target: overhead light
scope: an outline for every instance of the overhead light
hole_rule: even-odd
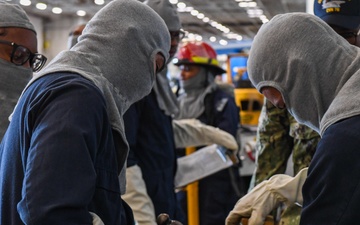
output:
[[[37,3],[36,6],[37,9],[41,10],[45,10],[47,7],[48,6],[44,3]]]
[[[30,6],[31,5],[31,1],[29,0],[20,0],[20,4],[24,6]]]
[[[172,4],[177,4],[178,2],[178,0],[170,0],[168,1]]]
[[[226,33],[226,37],[229,39],[233,39],[240,40],[243,38],[241,36],[235,33],[228,33],[227,35]]]
[[[226,27],[223,29],[222,30],[223,32],[227,34],[228,33],[230,33],[230,29]]]
[[[98,5],[103,5],[105,3],[104,0],[94,0],[94,3]]]
[[[191,15],[196,16],[199,14],[199,11],[196,10],[192,10],[190,13]]]
[[[263,23],[265,23],[269,22],[269,18],[268,20],[267,17],[264,15],[263,15],[259,17],[260,21],[261,19]]]
[[[213,36],[208,39],[212,42],[215,42],[216,41],[216,37]]]
[[[261,9],[256,8],[254,9],[247,9],[247,14],[252,15],[256,15],[260,16],[263,15],[263,10]]]
[[[228,44],[228,42],[227,41],[222,39],[222,40],[219,41],[219,44],[224,45],[224,46]]]
[[[178,2],[180,3],[177,3],[177,7],[180,9],[184,9],[186,6],[186,4],[182,2]]]
[[[266,19],[268,18],[264,15],[262,15],[258,17],[262,20],[265,19]]]
[[[207,17],[205,17],[201,20],[206,23],[210,21],[211,20]]]
[[[53,13],[56,14],[61,14],[62,13],[62,9],[58,7],[54,7],[52,10]]]
[[[185,7],[183,7],[182,5],[180,6],[184,8],[182,8],[177,7],[177,11],[180,12],[190,12],[195,9],[192,7],[187,7],[185,4]]]
[[[179,58],[173,58],[172,61],[173,64],[177,64],[179,60],[177,59]]]
[[[219,24],[215,21],[212,21],[210,24],[211,26],[215,27]]]
[[[189,39],[192,40],[190,39],[195,39],[195,35],[193,33],[189,33],[188,36]]]
[[[218,25],[217,23],[215,27],[220,30],[224,27],[222,24],[218,23]]]
[[[222,31],[223,35],[231,32],[231,30],[225,26],[207,17],[206,16],[205,14],[201,13],[197,10],[196,10],[192,7],[186,6],[186,4],[182,2],[178,2],[180,3],[177,3],[177,11],[180,12],[189,12],[192,16],[196,16],[196,17],[204,22],[209,24],[213,27],[221,31]],[[188,40],[202,40],[202,37],[199,35],[190,33],[186,36]],[[242,2],[240,3],[245,3],[248,5],[252,6],[254,2],[251,2],[254,0],[246,0],[246,2]],[[223,43],[223,45],[227,45],[227,41],[225,40],[221,40],[221,43]],[[215,41],[216,41],[216,37],[212,37],[211,39]],[[171,0],[170,0],[168,1],[173,1]],[[191,9],[191,10],[188,9],[192,8]]]
[[[256,7],[257,5],[257,3],[255,2],[249,2],[248,4],[249,6],[247,7]]]
[[[87,13],[83,10],[78,10],[76,14],[79,16],[85,16],[86,14]]]
[[[206,16],[202,13],[199,13],[197,16],[198,19],[202,19]]]
[[[239,7],[244,7],[242,8],[249,7],[256,7],[257,5],[257,3],[255,2],[240,2],[239,5]]]

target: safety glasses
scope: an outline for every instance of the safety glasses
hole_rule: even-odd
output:
[[[37,53],[33,53],[27,48],[21,45],[16,44],[16,43],[3,40],[0,40],[0,44],[3,44],[8,45],[13,47],[11,55],[10,60],[14,65],[20,66],[24,64],[29,60],[31,68],[32,68],[33,72],[37,72],[41,70],[41,69],[45,64],[47,60],[47,59],[44,55]]]

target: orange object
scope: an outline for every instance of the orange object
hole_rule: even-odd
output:
[[[187,211],[188,221],[188,225],[199,225],[199,200],[198,185],[198,181],[196,181],[186,186],[187,200]],[[188,147],[184,150],[186,151],[186,155],[188,155],[196,151],[195,147]]]

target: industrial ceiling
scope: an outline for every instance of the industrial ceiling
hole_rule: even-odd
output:
[[[250,40],[252,40],[261,25],[268,20],[277,14],[292,12],[306,12],[306,0],[168,0],[178,7],[179,14],[184,30],[188,33],[187,38],[199,38],[205,41],[212,41],[216,42],[223,41],[221,44]],[[13,3],[26,3],[22,6],[29,14],[37,16],[43,17],[49,20],[60,20],[65,17],[74,17],[83,16],[84,19],[88,20],[102,7],[111,1],[109,0],[7,0]],[[43,3],[47,6],[42,5],[43,9],[38,3]]]

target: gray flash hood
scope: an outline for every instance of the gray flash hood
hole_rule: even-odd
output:
[[[170,0],[147,0],[143,3],[149,6],[159,14],[165,22],[167,26],[169,31],[177,31],[181,29],[181,23],[177,12],[175,7],[168,1]]]
[[[172,91],[167,76],[167,67],[157,75],[156,81],[154,85],[154,90],[156,94],[156,98],[159,106],[164,112],[167,115],[172,117],[176,116],[179,112],[179,108],[176,96]],[[181,25],[179,17],[175,6],[168,1],[170,0],[148,0],[143,3],[150,7],[156,12],[157,12],[164,21],[167,26],[169,31],[178,31],[181,29]],[[167,64],[170,63],[171,58],[167,62]]]
[[[295,118],[299,122],[307,125],[322,135],[330,125],[340,120],[356,115],[360,115],[360,49],[350,44],[323,21],[315,16],[304,13],[289,13],[276,16],[270,21],[262,26],[255,38],[249,54],[248,69],[250,80],[259,92],[263,86],[272,86],[281,92],[288,110]]]
[[[36,34],[36,31],[33,25],[30,21],[26,13],[19,5],[15,4],[11,4],[7,2],[1,0],[0,3],[0,27],[14,27],[28,29],[32,31]]]
[[[123,141],[122,146],[127,146],[124,130],[124,126],[122,116],[130,105],[149,94],[155,79],[154,66],[153,62],[156,54],[161,51],[166,60],[169,58],[170,36],[165,23],[152,9],[139,1],[131,0],[114,0],[101,9],[87,24],[82,34],[79,38],[79,42],[69,51],[64,51],[57,55],[40,73],[35,75],[28,85],[40,77],[55,72],[72,72],[77,73],[90,80],[102,91],[107,103],[109,117],[113,129],[119,133]],[[119,161],[120,165],[124,162],[127,156],[127,151],[122,151]],[[125,191],[124,186],[121,191]]]

